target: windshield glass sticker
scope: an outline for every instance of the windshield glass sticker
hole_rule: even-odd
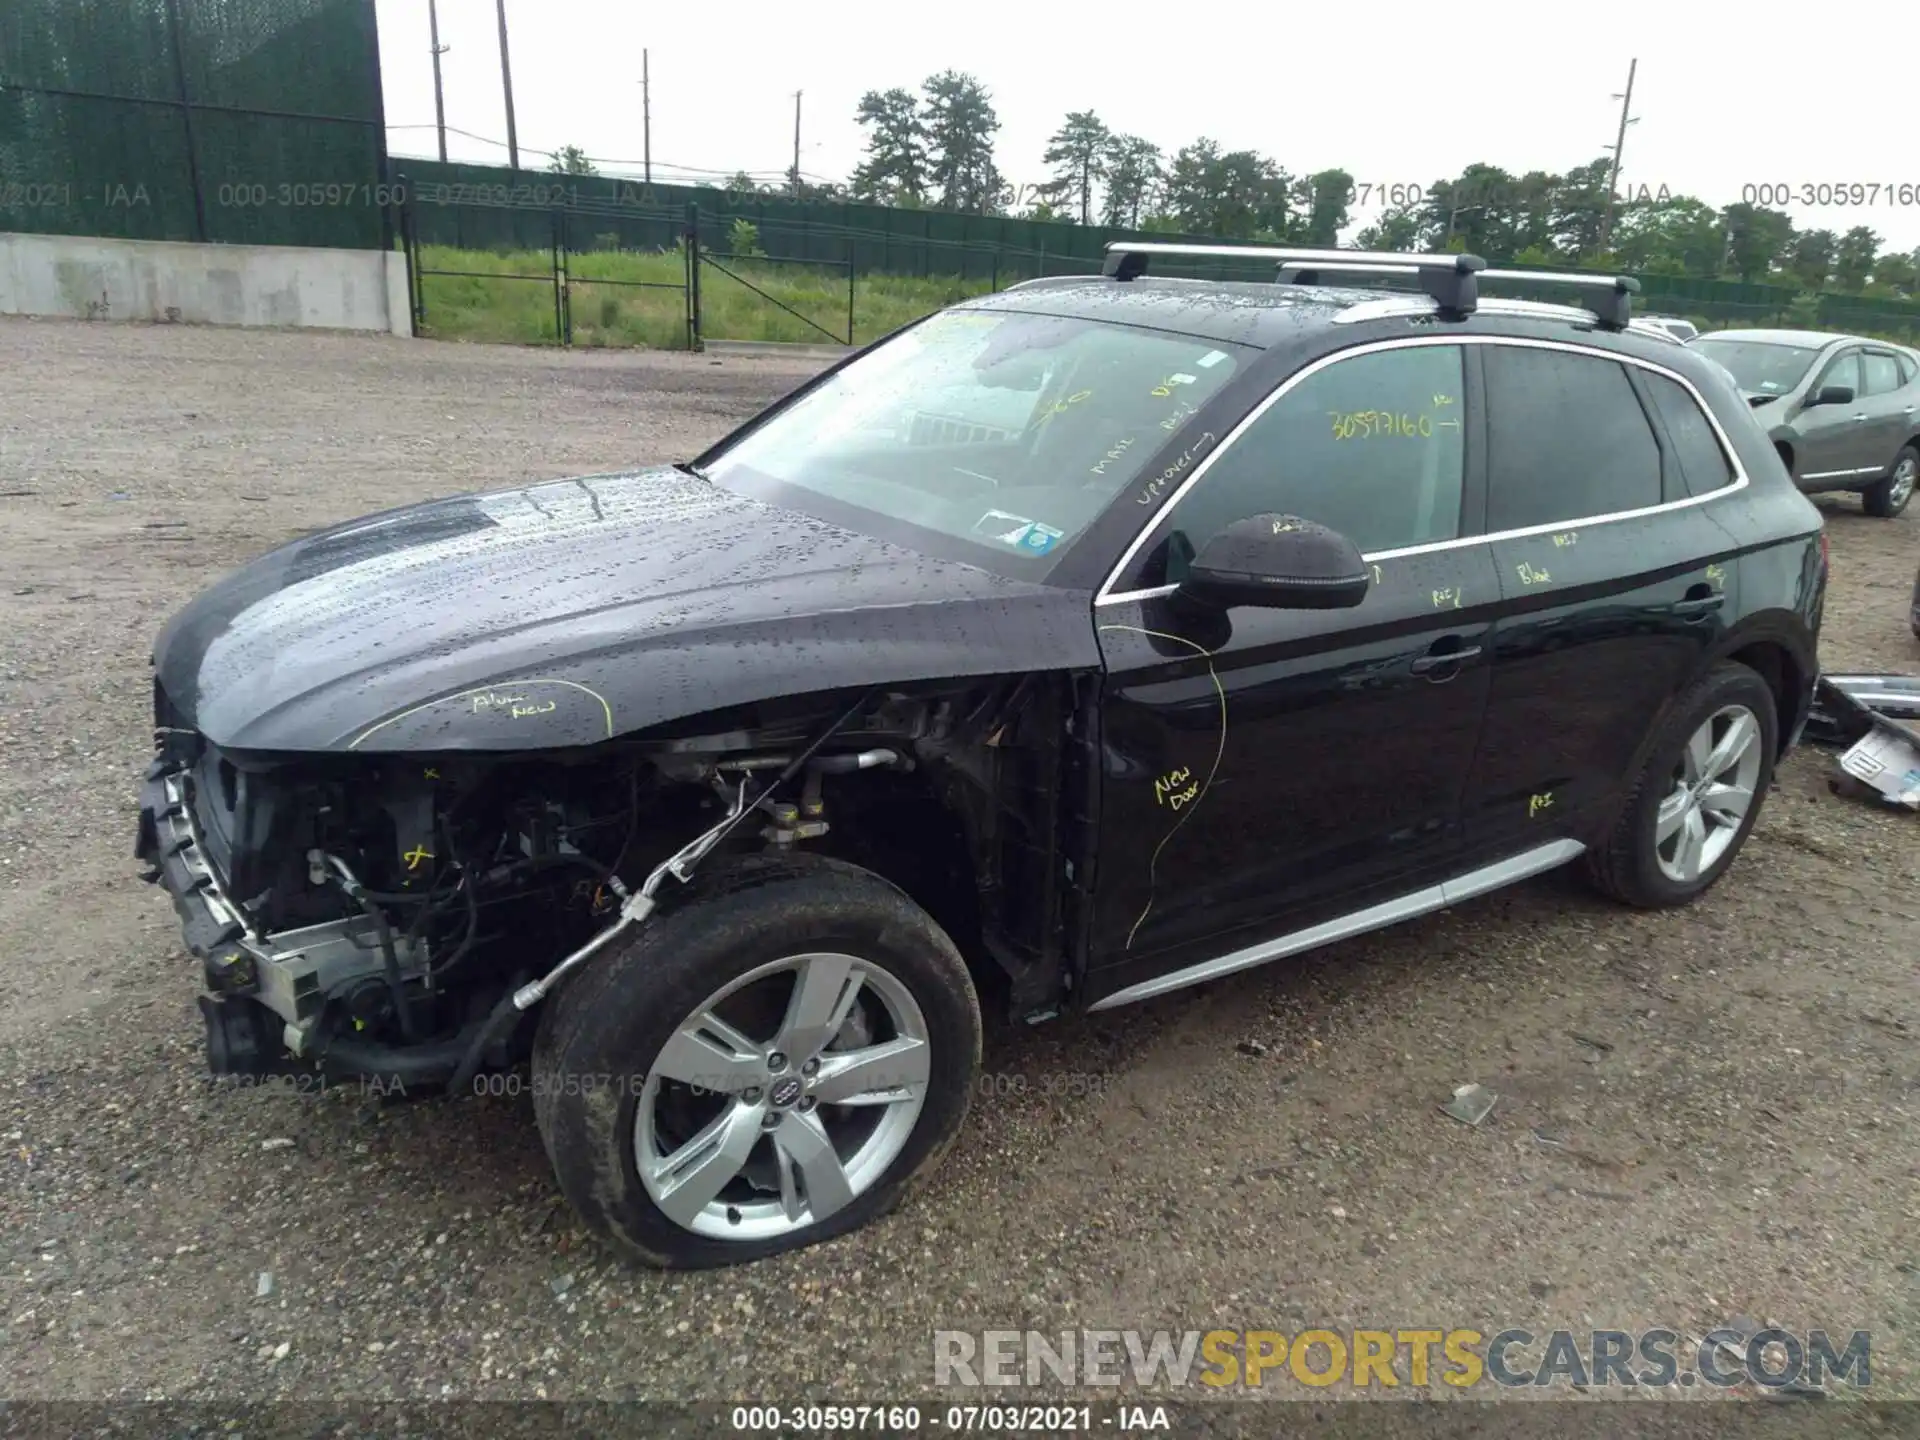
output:
[[[995,509],[987,511],[972,528],[973,533],[987,536],[1006,544],[1018,545],[1023,542],[1034,524],[1032,520]]]
[[[1064,531],[1035,522],[1029,529],[1021,543],[1021,547],[1032,554],[1046,554],[1063,536]]]
[[[1229,358],[1226,352],[1211,350],[1196,362],[1199,367],[1209,368]]]

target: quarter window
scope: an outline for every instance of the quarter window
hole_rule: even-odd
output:
[[[1606,358],[1555,350],[1494,345],[1486,349],[1488,449],[1488,530],[1498,532],[1611,514],[1660,504],[1662,497],[1661,456],[1651,426],[1621,364]]]
[[[1675,452],[1688,494],[1702,495],[1732,483],[1734,470],[1709,420],[1691,394],[1679,383],[1650,371],[1641,374]]]
[[[1235,521],[1263,513],[1288,513],[1329,526],[1369,553],[1457,538],[1460,531],[1464,441],[1461,347],[1435,344],[1373,351],[1336,361],[1294,385],[1264,410],[1213,462],[1173,512],[1174,534],[1165,550],[1175,561],[1155,560],[1148,583],[1180,580],[1181,559],[1197,552],[1211,536]]]

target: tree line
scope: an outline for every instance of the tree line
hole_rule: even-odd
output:
[[[1386,204],[1354,242],[1367,249],[1470,251],[1493,264],[1619,269],[1641,274],[1768,283],[1889,298],[1920,299],[1920,252],[1886,251],[1871,227],[1799,230],[1785,212],[1746,202],[1715,208],[1695,197],[1642,186],[1611,191],[1611,161],[1603,157],[1565,171],[1516,174],[1483,162],[1432,182],[1362,182],[1342,168],[1297,175],[1257,150],[1226,150],[1204,136],[1169,154],[1148,138],[1113,130],[1092,110],[1070,111],[1047,142],[1044,182],[1015,190],[998,170],[994,142],[1000,123],[987,88],[972,75],[950,70],[929,77],[917,91],[901,87],[866,92],[854,115],[866,134],[865,155],[845,185],[804,184],[796,174],[788,187],[796,195],[1214,237],[1236,241],[1331,246],[1349,226],[1353,208]],[[743,174],[729,188],[760,189]]]

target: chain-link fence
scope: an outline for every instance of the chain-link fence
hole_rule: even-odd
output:
[[[390,208],[374,0],[0,0],[0,231],[373,249],[391,245]]]

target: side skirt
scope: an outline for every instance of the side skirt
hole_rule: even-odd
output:
[[[1113,1008],[1207,981],[1425,914],[1560,866],[1584,853],[1584,843],[1562,838],[1442,882],[1287,935],[1252,945],[1123,989],[1090,1005],[1089,1012]]]

